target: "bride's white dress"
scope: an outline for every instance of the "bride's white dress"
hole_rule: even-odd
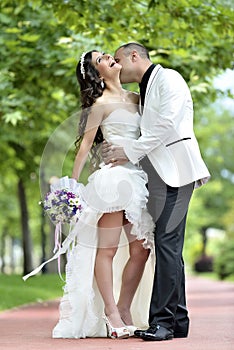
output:
[[[94,267],[98,242],[97,224],[103,213],[123,210],[127,219],[133,224],[131,232],[133,239],[144,240],[144,248],[150,248],[152,252],[147,262],[143,276],[133,301],[131,309],[134,325],[147,328],[148,322],[148,315],[153,279],[154,253],[154,240],[153,235],[154,223],[146,208],[148,193],[146,186],[147,176],[143,170],[129,162],[122,166],[112,167],[104,164],[88,178],[88,185],[79,187],[82,196],[87,205],[81,215],[80,219],[64,242],[61,253],[67,252],[66,281],[64,289],[64,294],[61,300],[59,309],[60,313],[59,321],[53,330],[53,338],[107,337],[106,327],[103,319],[104,305],[96,284],[94,273]],[[102,122],[101,127],[104,138],[113,144],[121,144],[121,139],[135,139],[139,137],[140,117],[138,113],[134,113],[119,108],[114,111]],[[123,230],[117,253],[114,259],[113,267],[114,283],[114,292],[117,302],[120,289],[123,269],[128,259],[128,241]]]

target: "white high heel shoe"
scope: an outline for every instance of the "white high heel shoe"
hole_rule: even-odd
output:
[[[129,335],[130,337],[134,336],[134,333],[136,329],[137,331],[137,327],[133,325],[125,325],[125,326],[129,332],[131,334]]]
[[[107,329],[107,333],[108,337],[109,337],[113,339],[125,339],[129,337],[130,335],[130,333],[126,326],[121,327],[117,328],[112,326],[109,320],[105,314],[103,317],[103,318],[106,324]]]

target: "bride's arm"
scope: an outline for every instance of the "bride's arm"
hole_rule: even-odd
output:
[[[97,112],[97,108],[94,112],[94,108],[88,118],[85,132],[79,149],[75,158],[73,169],[71,177],[77,180],[78,181],[80,175],[86,162],[89,152],[93,144],[98,128],[99,127],[101,123],[103,118],[103,114]]]
[[[79,150],[76,155],[73,168],[72,175],[71,177],[77,180],[78,180],[84,166],[86,162],[88,155],[89,152],[92,146],[97,130],[97,127],[96,129],[90,130],[85,133],[81,144]]]

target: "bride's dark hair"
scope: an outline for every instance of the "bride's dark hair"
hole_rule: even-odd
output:
[[[92,62],[92,52],[100,52],[96,50],[92,50],[84,54],[82,58],[79,61],[76,68],[76,74],[78,82],[80,86],[81,106],[82,109],[79,124],[78,131],[78,135],[75,144],[77,152],[82,141],[86,126],[89,113],[90,113],[92,105],[93,105],[98,97],[102,96],[103,92],[102,82],[98,70],[94,66]],[[92,160],[94,164],[97,157],[97,152],[98,146],[103,140],[103,135],[99,126],[91,150]]]

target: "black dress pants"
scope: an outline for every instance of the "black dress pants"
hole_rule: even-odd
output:
[[[156,262],[153,286],[149,315],[149,325],[152,326],[158,324],[179,333],[187,333],[189,326],[189,319],[186,305],[185,286],[184,263],[182,253],[183,249],[185,228],[187,212],[192,193],[193,193],[194,183],[189,184],[181,187],[170,187],[164,183],[155,170],[148,158],[146,156],[141,162],[142,167],[148,175],[148,186],[149,194],[148,209],[156,224],[155,229],[155,246]]]

